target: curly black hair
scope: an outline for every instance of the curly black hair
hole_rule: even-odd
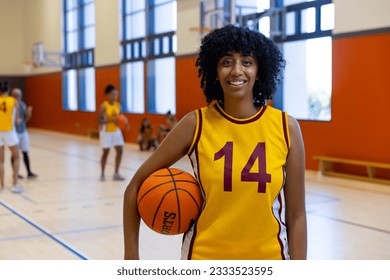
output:
[[[0,92],[3,93],[8,92],[9,89],[8,82],[6,81],[2,83],[0,81]]]
[[[107,95],[109,94],[114,90],[116,90],[115,86],[111,85],[113,84],[108,84],[106,87],[104,92],[106,96]]]
[[[254,56],[258,64],[258,80],[255,84],[253,90],[253,101],[256,107],[264,105],[268,99],[272,99],[280,78],[279,74],[286,64],[279,49],[275,43],[259,32],[250,29],[245,27],[239,27],[232,25],[227,26],[214,30],[202,38],[199,54],[196,63],[198,70],[198,77],[201,77],[200,84],[209,105],[214,99],[223,103],[223,90],[217,78],[217,64],[220,59],[230,52],[238,52],[246,55],[250,55]]]

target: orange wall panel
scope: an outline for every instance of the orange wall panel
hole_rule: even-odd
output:
[[[390,121],[390,88],[389,75],[390,55],[389,51],[390,45],[390,34],[383,34],[348,38],[333,39],[333,57],[332,120],[328,122],[318,122],[304,121],[300,122],[305,142],[307,157],[307,168],[316,170],[319,164],[311,159],[313,155],[323,155],[390,163],[390,131],[388,122]]]
[[[189,112],[207,105],[203,92],[200,88],[200,78],[198,78],[198,71],[196,67],[195,68],[196,57],[192,56],[193,57],[181,57],[177,58],[176,63],[176,99],[177,115],[179,119]]]
[[[25,93],[27,104],[33,106],[33,116],[29,122],[29,126],[68,133],[78,134],[82,134],[83,128],[91,123],[91,113],[85,113],[66,111],[62,109],[62,102],[61,73],[55,73],[51,74],[33,76],[26,78]]]

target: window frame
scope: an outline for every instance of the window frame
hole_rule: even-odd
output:
[[[154,70],[151,66],[155,60],[171,57],[175,57],[176,51],[176,30],[164,32],[159,33],[155,33],[154,27],[155,19],[154,9],[160,6],[177,2],[177,0],[167,0],[155,5],[153,0],[145,0],[145,35],[139,37],[127,39],[127,24],[128,18],[143,10],[138,10],[127,12],[127,0],[122,0],[122,39],[120,43],[121,47],[121,91],[122,93],[121,104],[125,112],[132,113],[140,113],[129,110],[126,103],[128,98],[126,90],[127,84],[126,73],[123,73],[126,68],[126,64],[142,61],[144,66],[144,109],[142,113],[155,114],[164,114],[167,112],[157,112],[155,93],[155,79],[153,79]],[[176,103],[171,111],[176,111]],[[173,77],[175,80],[175,71],[173,71]],[[176,93],[173,93],[175,100],[176,98]]]
[[[74,0],[75,5],[69,9],[67,8],[68,0],[63,0],[63,32],[64,44],[63,48],[64,50],[62,72],[62,79],[63,83],[62,88],[62,106],[64,110],[73,111],[77,111],[96,112],[96,103],[94,104],[92,109],[88,109],[86,100],[87,92],[87,81],[80,82],[80,78],[83,76],[83,72],[89,70],[87,69],[92,68],[94,72],[95,58],[94,48],[85,48],[85,30],[92,27],[95,28],[96,21],[92,24],[84,24],[85,14],[85,7],[93,4],[95,9],[95,0]],[[70,108],[68,103],[69,91],[67,80],[68,73],[73,70],[76,71],[76,82],[76,108]],[[76,48],[77,50],[70,52],[68,48],[68,34],[72,32],[77,32],[77,44]],[[77,23],[75,23],[76,28],[69,31],[68,28],[68,11],[72,11],[77,13]],[[94,89],[95,87],[95,77],[94,79],[94,84],[90,86]],[[95,40],[94,45],[97,44]]]
[[[224,19],[224,25],[228,24],[232,21],[242,26],[257,30],[260,30],[260,20],[269,16],[270,28],[270,37],[280,48],[283,53],[284,49],[284,43],[303,41],[313,39],[329,37],[332,38],[332,33],[333,29],[328,29],[322,30],[322,19],[321,15],[323,6],[333,4],[333,0],[316,0],[293,4],[284,6],[284,0],[270,0],[270,8],[261,12],[257,12],[252,14],[243,15],[237,14],[237,11],[241,11],[240,7],[228,8],[225,6],[233,4],[229,1],[224,2],[225,7],[218,7],[213,10],[206,11],[206,5],[204,1],[201,1],[201,27],[209,27],[213,28],[213,26],[206,26],[206,15],[222,11],[224,12],[223,21]],[[309,9],[315,9],[315,27],[313,31],[306,31],[302,30],[303,12]],[[283,110],[284,106],[284,92],[283,83],[280,83],[275,94],[272,102],[273,106]],[[287,35],[287,15],[292,13],[294,16],[294,23],[293,32]],[[330,121],[327,119],[312,119],[308,116],[300,119],[315,121]],[[331,118],[331,111],[332,95],[330,92],[329,108],[322,108],[330,110],[330,120]],[[232,19],[231,14],[232,10],[236,12]]]

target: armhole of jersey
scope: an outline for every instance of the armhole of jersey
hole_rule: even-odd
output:
[[[187,153],[187,156],[190,156],[194,150],[197,145],[198,142],[200,137],[201,126],[202,120],[202,116],[201,109],[199,109],[195,111],[196,115],[196,127],[192,143]]]
[[[290,135],[288,121],[288,114],[286,112],[282,112],[282,118],[283,126],[284,136],[286,144],[288,151],[290,148]]]

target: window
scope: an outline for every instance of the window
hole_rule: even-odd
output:
[[[143,0],[137,1],[123,0],[122,14],[123,14],[122,22],[123,28],[121,46],[122,44],[121,87],[122,91],[121,98],[122,107],[124,111],[134,113],[150,113],[165,114],[169,109],[172,113],[176,112],[175,60],[176,42],[175,32],[176,30],[176,1],[170,0]]]
[[[287,63],[283,79],[282,94],[276,97],[276,103],[279,108],[284,110],[298,119],[328,121],[331,119],[332,62],[332,46],[331,31],[333,28],[334,17],[333,4],[328,1],[314,1],[301,3],[303,0],[284,0],[287,12],[286,25],[286,38],[279,37],[276,41],[280,43]]]
[[[287,63],[282,82],[274,98],[274,106],[287,112],[298,119],[318,120],[327,121],[331,119],[332,51],[332,44],[331,33],[334,23],[334,7],[331,0],[314,0],[310,1],[300,0],[244,0],[228,1],[202,0],[201,5],[204,12],[201,18],[201,25],[216,28],[232,22],[229,11],[235,11],[234,23],[258,30],[275,41],[280,47]]]
[[[94,54],[95,40],[95,7],[94,0],[64,0],[63,4],[64,10],[64,53],[65,53],[62,78],[63,82],[63,108],[66,110],[77,111],[75,110],[88,111],[96,111],[95,84]]]

